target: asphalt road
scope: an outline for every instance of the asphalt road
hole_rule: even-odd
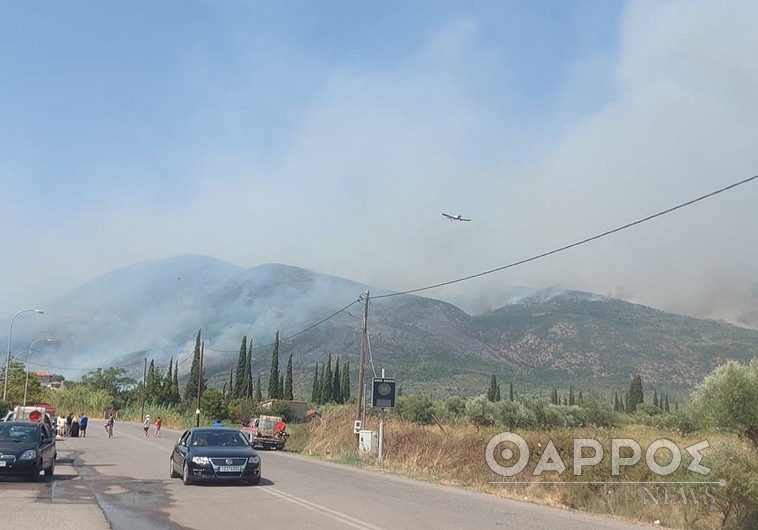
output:
[[[460,490],[314,460],[284,453],[261,451],[263,477],[260,485],[183,485],[180,479],[170,479],[168,463],[171,449],[180,433],[164,429],[162,438],[145,438],[139,424],[116,423],[114,438],[108,439],[101,423],[92,421],[87,438],[66,439],[58,443],[59,459],[53,479],[42,478],[38,484],[0,478],[0,527],[22,530],[43,528],[100,530],[187,529],[206,530],[224,528],[394,529],[403,528],[426,529],[503,528],[588,530],[603,529],[616,530],[645,528],[608,519]]]

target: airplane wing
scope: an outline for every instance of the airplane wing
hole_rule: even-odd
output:
[[[446,213],[442,213],[442,215],[448,219],[453,220],[454,218],[454,216]]]

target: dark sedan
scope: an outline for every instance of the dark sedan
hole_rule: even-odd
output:
[[[196,427],[185,431],[174,446],[170,461],[170,478],[182,477],[184,485],[202,481],[220,481],[241,480],[254,485],[260,483],[261,473],[261,464],[260,457],[250,444],[248,438],[237,429],[213,427]]]
[[[41,422],[6,421],[0,423],[0,476],[19,476],[26,477],[33,481],[38,480],[42,471],[49,477],[53,476],[57,457],[55,436],[47,425]]]

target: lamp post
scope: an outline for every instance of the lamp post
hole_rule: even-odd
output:
[[[38,342],[44,341],[49,342],[55,342],[55,339],[45,338],[40,338],[32,342],[29,348],[27,360],[26,373],[26,380],[24,392],[23,404],[24,408],[26,406],[27,396],[29,377],[30,360],[33,346]]]
[[[11,342],[12,336],[13,324],[16,318],[21,314],[27,312],[34,312],[41,315],[45,312],[40,309],[27,309],[17,312],[12,318],[10,322],[10,327],[8,337],[8,344],[6,361],[5,368],[5,376],[3,396],[3,401],[6,401],[7,397],[7,390],[8,384],[9,372],[11,353]]]

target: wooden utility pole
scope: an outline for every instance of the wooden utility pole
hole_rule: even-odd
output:
[[[202,390],[203,382],[203,369],[204,347],[204,339],[201,343],[199,364],[198,369],[197,392],[196,422],[196,427],[199,427],[200,423],[200,405]]]
[[[356,420],[361,420],[361,426],[363,426],[364,419],[364,383],[365,361],[367,342],[367,324],[369,300],[369,291],[366,291],[362,297],[364,301],[363,324],[360,347],[360,355],[358,381],[357,411]],[[358,437],[357,432],[355,437]]]

